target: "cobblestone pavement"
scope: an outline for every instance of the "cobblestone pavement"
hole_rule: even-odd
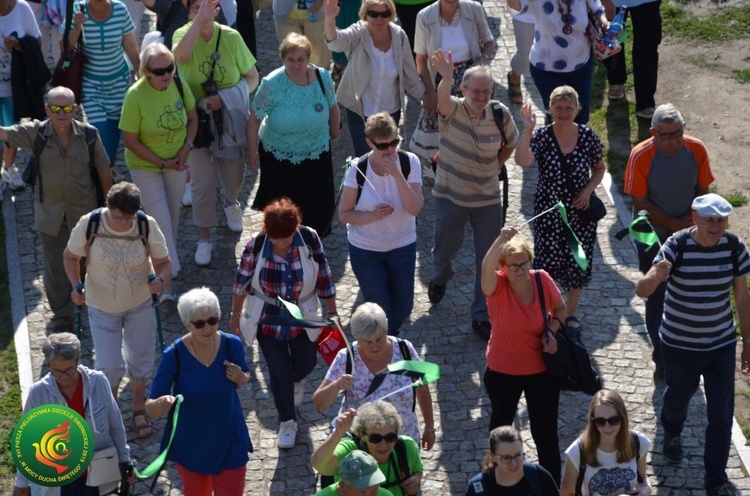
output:
[[[429,304],[426,288],[431,276],[431,246],[434,203],[428,187],[424,189],[426,204],[419,217],[415,305],[411,320],[403,328],[402,336],[412,341],[425,359],[440,364],[442,379],[432,386],[438,440],[431,451],[423,453],[425,464],[423,495],[464,494],[468,478],[479,471],[479,462],[487,447],[489,402],[481,380],[486,343],[471,332],[469,308],[473,292],[473,252],[468,241],[459,253],[445,299],[438,305]],[[608,205],[608,216],[599,223],[592,284],[583,292],[579,312],[585,331],[583,338],[603,376],[605,386],[619,391],[626,398],[633,424],[656,442],[649,456],[648,475],[657,495],[704,495],[702,451],[706,409],[702,395],[694,396],[684,434],[686,458],[680,467],[668,466],[661,453],[663,434],[657,419],[664,387],[653,385],[649,341],[644,329],[644,303],[634,295],[634,283],[639,276],[635,253],[629,241],[616,241],[612,235],[622,228],[612,201],[600,186],[600,195]],[[265,364],[256,346],[247,350],[252,373],[251,383],[239,391],[254,447],[247,473],[247,494],[310,495],[317,480],[309,462],[312,450],[325,438],[335,407],[322,414],[313,409],[309,396],[325,375],[323,360],[309,378],[305,400],[298,412],[299,431],[295,448],[281,451],[276,448],[277,415],[269,390]],[[237,262],[247,239],[259,228],[259,213],[248,208],[259,178],[247,174],[241,200],[245,213],[243,234],[232,233],[224,225],[216,228],[213,261],[208,268],[197,268],[192,259],[198,235],[188,208],[183,208],[179,249],[183,269],[174,287],[178,293],[199,285],[209,285],[219,294],[224,312],[222,330],[228,325],[232,283]],[[34,379],[43,373],[41,345],[50,313],[42,285],[42,250],[33,223],[32,198],[27,190],[15,196],[19,250]],[[361,298],[348,262],[345,228],[335,219],[333,233],[324,243],[334,270],[340,314],[346,322]],[[499,49],[492,67],[496,81],[504,81],[514,44],[510,18],[502,0],[484,2]],[[517,226],[530,216],[537,171],[510,165],[510,197],[509,224]],[[589,396],[579,393],[562,393],[559,424],[560,446],[566,448],[584,427]],[[131,390],[124,384],[120,397],[133,456],[142,467],[156,457],[165,419],[154,421],[154,436],[144,441],[136,439],[130,407]],[[256,23],[260,69],[266,74],[279,64],[277,44],[269,11],[264,11]],[[182,495],[181,481],[171,465],[158,481],[154,494]],[[750,485],[733,446],[727,471],[742,494],[750,494]],[[162,314],[166,342],[170,343],[185,332],[174,311]],[[339,183],[345,157],[352,152],[347,131],[334,145],[334,159]],[[530,460],[536,460],[525,408],[520,408],[516,423],[522,429]],[[406,137],[410,136],[418,111],[417,102],[409,102],[406,114]],[[539,108],[541,100],[530,78],[524,78],[523,91]],[[84,324],[85,364],[93,364],[90,334]],[[148,485],[140,481],[133,489],[133,494],[148,494]],[[506,87],[499,85],[496,97],[507,103]],[[532,238],[527,225],[521,230],[528,239]],[[521,106],[510,105],[516,117]],[[622,200],[615,196],[621,210],[625,209]]]

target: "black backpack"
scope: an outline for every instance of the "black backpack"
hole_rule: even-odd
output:
[[[315,243],[311,230],[306,226],[300,225],[299,230],[304,242],[308,246],[311,256],[313,251],[313,247]],[[253,248],[253,253],[256,260],[264,245],[266,237],[266,234],[260,233],[256,236]]]
[[[677,250],[671,270],[672,274],[676,268],[682,266],[683,256],[692,227],[680,230],[673,234],[673,236],[677,243]],[[735,273],[739,267],[739,259],[741,251],[741,245],[739,237],[735,234],[729,231],[725,231],[725,233],[731,253],[731,259]]]
[[[357,184],[357,194],[355,204],[356,205],[360,199],[365,182],[369,152],[368,153],[360,157],[357,163],[358,172],[356,176]],[[411,166],[409,157],[405,152],[398,150],[399,161],[402,174],[407,180],[411,171]]]
[[[541,478],[538,465],[527,462],[523,462],[523,466],[525,479],[529,486],[531,491],[531,496],[543,496]],[[490,477],[494,478],[494,471],[490,470],[477,474],[469,480],[469,485],[473,486],[475,494],[480,495],[485,493],[485,486],[490,487],[490,482],[487,481]]]
[[[98,231],[101,220],[102,208],[98,208],[91,213],[85,232],[86,242],[85,248],[87,258],[91,246],[96,238],[96,237],[109,238],[131,240],[140,240],[146,249],[147,255],[149,255],[149,247],[148,240],[150,228],[147,216],[143,210],[138,210],[136,213],[138,235],[130,237],[99,234]]]
[[[578,469],[578,477],[576,483],[576,488],[575,495],[582,495],[581,491],[585,475],[585,471],[587,467],[587,463],[583,449],[582,442],[581,444],[579,439],[579,447],[580,461]],[[635,453],[636,465],[640,452],[640,441],[637,434],[631,431],[632,440],[635,446]],[[643,479],[636,467],[637,479],[637,483],[642,483]]]

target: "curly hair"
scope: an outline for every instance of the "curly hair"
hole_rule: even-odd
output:
[[[354,422],[353,428],[356,435],[362,438],[367,434],[368,430],[374,428],[393,427],[397,433],[400,431],[402,423],[400,415],[394,406],[386,401],[379,400],[364,405],[358,410]]]

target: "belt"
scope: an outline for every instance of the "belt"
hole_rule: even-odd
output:
[[[279,307],[283,306],[282,305],[277,298],[271,298],[261,291],[259,292],[254,291],[249,294],[262,300],[266,303]],[[316,296],[316,292],[312,291],[309,295],[302,297],[298,299],[294,299],[288,300],[292,303],[297,304],[305,303],[313,297]]]

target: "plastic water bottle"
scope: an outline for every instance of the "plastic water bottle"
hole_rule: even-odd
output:
[[[312,6],[316,3],[316,0],[305,0],[305,4],[308,9],[308,11],[307,16],[309,22],[316,22],[320,19],[317,12],[311,12],[309,9]]]
[[[623,6],[617,14],[611,23],[605,37],[604,42],[609,48],[613,48],[624,28],[625,17],[627,8]]]

